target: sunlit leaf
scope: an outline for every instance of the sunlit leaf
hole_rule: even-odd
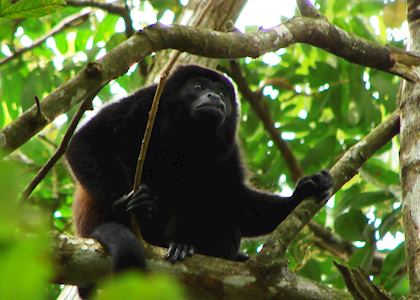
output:
[[[12,19],[21,18],[33,18],[38,17],[49,14],[54,12],[58,9],[66,5],[65,0],[21,0],[11,5],[5,5],[3,9],[4,0],[2,0],[2,6],[0,12],[0,17],[4,17]]]

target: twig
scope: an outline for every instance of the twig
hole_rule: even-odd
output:
[[[166,83],[167,78],[176,61],[179,57],[181,53],[180,51],[175,51],[175,53],[161,74],[159,82],[157,86],[155,94],[153,99],[151,108],[149,112],[149,116],[145,131],[144,136],[141,143],[141,147],[137,162],[136,170],[135,175],[133,186],[133,190],[137,191],[140,185],[141,181],[142,173],[146,156],[149,143],[154,124],[155,118],[157,113],[160,100],[163,89]]]
[[[334,180],[334,185],[332,191],[332,195],[355,175],[360,167],[377,151],[399,132],[399,111],[395,111],[390,117],[375,128],[361,140],[349,149],[335,164],[330,170]],[[257,259],[265,260],[272,259],[272,257],[282,257],[289,244],[325,203],[318,203],[310,199],[306,199],[283,221],[270,237],[264,247],[269,250],[263,250],[260,254]]]
[[[80,105],[75,115],[74,115],[61,143],[55,152],[47,162],[38,172],[34,178],[25,188],[22,194],[20,200],[22,204],[30,195],[39,183],[44,179],[47,174],[65,152],[72,136],[83,114],[90,106],[92,101],[95,96],[99,91],[98,89],[94,95],[86,98]]]
[[[34,41],[30,46],[23,48],[17,49],[11,56],[4,58],[0,60],[0,66],[16,58],[42,44],[46,40],[51,37],[59,33],[69,27],[77,26],[88,20],[89,14],[90,16],[91,11],[80,13],[68,17],[64,19],[54,27],[51,31]]]
[[[181,54],[181,51],[175,51],[173,56],[168,63],[160,75],[160,79],[158,84],[156,90],[150,111],[149,112],[149,116],[144,135],[141,144],[141,146],[137,162],[135,175],[133,185],[133,192],[135,192],[139,189],[141,181],[143,170],[144,164],[146,157],[147,151],[157,112],[162,92],[166,83],[167,78],[170,72]],[[143,240],[137,220],[132,213],[131,220],[132,228],[138,239],[145,245],[146,245]],[[203,19],[205,14],[207,13],[211,5],[215,0],[209,0],[203,12],[198,19],[195,26],[199,26]]]
[[[160,98],[165,85],[167,77],[175,64],[181,53],[181,51],[175,51],[174,55],[168,63],[164,70],[162,71],[159,82],[157,86],[149,116],[144,136],[142,140],[140,152],[138,157],[135,176],[133,186],[133,190],[136,191],[140,185],[142,174],[144,164],[151,135],[155,119],[158,109]],[[209,0],[203,12],[197,20],[194,26],[199,26],[211,6],[212,3],[217,0]]]
[[[125,14],[121,16],[124,20],[125,25],[126,29],[125,31],[127,38],[134,34],[135,31],[132,24],[131,14],[129,5],[127,0],[125,0],[124,3],[124,8]]]
[[[71,6],[80,7],[92,7],[101,9],[110,13],[115,14],[122,16],[125,14],[125,7],[122,5],[115,4],[111,3],[105,3],[96,1],[84,0],[66,0],[67,5]]]
[[[47,119],[45,115],[43,114],[39,98],[37,97],[39,96],[35,96],[34,99],[36,107],[36,118],[38,118]]]
[[[311,0],[297,0],[297,5],[302,16],[313,17],[321,17],[321,15],[318,11],[312,4],[310,1]]]
[[[240,69],[240,65],[236,62],[230,62],[231,69],[220,68],[234,80],[245,100],[249,102],[252,108],[260,119],[272,139],[283,156],[285,162],[288,167],[293,180],[296,182],[299,178],[303,176],[303,169],[286,142],[281,137],[281,131],[274,127],[272,118],[268,109],[263,109],[262,99],[263,97],[260,92],[253,91],[250,89],[248,84]],[[342,239],[341,238],[312,220],[308,225],[315,236],[323,240],[324,244],[320,245],[325,249],[337,255],[337,251],[333,251],[334,249],[323,246],[326,245],[332,245],[340,251],[340,257],[343,258],[343,254],[346,258],[354,252],[354,246],[349,242]]]
[[[116,4],[85,0],[66,0],[67,5],[78,7],[91,7],[98,8],[105,11],[109,13],[118,15],[122,17],[124,21],[126,29],[125,31],[127,37],[131,36],[135,31],[132,25],[132,21],[130,15],[130,10],[128,6],[126,0],[124,6]]]
[[[283,157],[285,163],[289,170],[293,180],[295,182],[304,175],[303,169],[290,148],[287,143],[281,136],[281,131],[273,126],[274,123],[267,107],[262,101],[263,95],[259,92],[253,92],[249,87],[238,63],[232,60],[230,63],[230,70],[227,70],[227,73],[236,83],[240,92],[249,103],[262,122],[266,130],[269,134],[271,138],[277,146]]]

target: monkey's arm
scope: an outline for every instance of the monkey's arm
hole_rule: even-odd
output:
[[[327,197],[329,189],[332,187],[332,179],[330,174],[326,170],[300,179],[292,196],[290,197],[283,197],[273,194],[265,193],[245,187],[243,192],[244,196],[242,200],[244,204],[241,210],[240,217],[240,227],[242,236],[255,236],[267,234],[273,231],[292,211],[302,200],[308,197],[313,196],[321,201]]]

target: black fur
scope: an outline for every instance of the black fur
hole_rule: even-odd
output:
[[[247,257],[238,252],[241,238],[267,234],[274,230],[306,196],[326,197],[332,184],[331,176],[326,171],[301,179],[292,197],[285,197],[258,191],[246,185],[236,137],[236,131],[239,113],[233,86],[227,78],[217,72],[197,66],[185,66],[178,68],[168,80],[162,96],[146,160],[142,182],[144,186],[134,195],[127,196],[131,189],[138,155],[156,85],[149,86],[119,101],[106,106],[76,133],[67,151],[67,158],[77,180],[93,198],[89,205],[79,204],[77,198],[75,204],[88,207],[79,210],[76,219],[83,219],[76,225],[82,236],[95,236],[112,252],[115,269],[125,269],[128,265],[144,268],[144,262],[137,253],[141,247],[126,228],[130,228],[129,210],[138,216],[142,235],[149,243],[169,248],[167,259],[173,262],[181,260],[195,252],[242,262]],[[204,82],[197,85],[196,80]]]

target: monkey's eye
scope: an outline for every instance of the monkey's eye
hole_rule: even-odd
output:
[[[224,92],[219,92],[218,95],[223,98],[224,96],[225,98],[225,96]]]

